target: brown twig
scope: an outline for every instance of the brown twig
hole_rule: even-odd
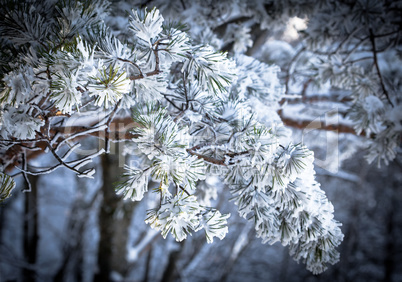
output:
[[[212,157],[206,156],[198,153],[190,149],[186,149],[186,150],[190,155],[194,155],[198,157],[200,159],[202,159],[210,163],[220,165],[226,166],[225,161],[226,160],[222,160],[216,159]]]
[[[142,79],[146,77],[157,75],[163,72],[159,70],[153,70],[155,71],[151,71],[144,74],[140,74],[135,76],[130,76],[129,79],[132,80],[137,80]]]

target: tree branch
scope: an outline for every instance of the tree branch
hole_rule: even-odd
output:
[[[197,156],[200,159],[202,159],[210,163],[220,165],[226,166],[225,161],[223,160],[215,159],[215,158],[203,155],[196,152],[191,149],[186,149],[187,152],[191,155]]]
[[[109,153],[110,147],[109,139],[110,133],[110,126],[111,122],[115,116],[120,105],[122,100],[120,99],[113,110],[109,116],[109,117],[106,123],[105,134],[105,149],[106,153]]]
[[[374,63],[380,82],[380,84],[384,94],[391,105],[392,107],[394,106],[390,99],[389,95],[385,87],[385,85],[383,81],[383,79],[378,63],[377,52],[375,42],[375,36],[373,33],[372,29],[371,28],[369,29],[370,35],[370,39],[372,46],[372,48]]]
[[[299,129],[313,128],[318,130],[329,131],[334,131],[338,133],[345,133],[352,134],[360,136],[366,136],[366,135],[365,131],[363,131],[358,135],[352,127],[346,125],[340,124],[332,124],[326,125],[319,121],[311,120],[294,120],[290,118],[286,117],[285,117],[280,114],[283,123],[287,126]],[[370,137],[375,137],[372,135],[370,135]]]

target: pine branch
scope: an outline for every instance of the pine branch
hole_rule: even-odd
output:
[[[47,137],[39,137],[35,139],[17,140],[0,139],[0,143],[4,142],[6,146],[10,146],[4,154],[3,156],[4,160],[9,159],[24,148],[28,149],[25,157],[29,160],[34,158],[43,153],[48,146],[47,144],[50,138],[52,146],[55,146],[55,151],[58,151],[62,145],[69,141],[78,140],[90,136],[98,138],[102,140],[106,140],[105,125],[95,127],[87,126],[59,126],[51,127],[50,132],[51,136]],[[130,128],[141,126],[128,117],[123,119],[114,119],[109,125],[110,128],[116,129],[112,131],[109,128],[108,139],[115,142],[129,141],[140,136],[130,132]],[[6,171],[10,170],[17,165],[17,158],[5,167]],[[50,168],[47,172],[39,173],[44,174],[53,171],[60,166]]]

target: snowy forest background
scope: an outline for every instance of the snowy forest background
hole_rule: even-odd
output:
[[[241,10],[243,1],[127,1],[111,1],[105,21],[122,39],[129,21],[124,11],[138,8],[157,7],[165,19],[181,20],[189,25],[189,33],[194,37],[200,36],[215,47],[233,54],[245,54],[268,64],[276,64],[281,68],[280,79],[286,87],[286,95],[277,111],[284,124],[291,130],[293,143],[301,142],[314,152],[317,180],[334,206],[334,217],[342,223],[343,241],[339,247],[340,261],[321,274],[315,275],[308,271],[303,263],[298,264],[288,254],[288,249],[279,243],[261,245],[261,239],[256,238],[253,224],[240,217],[225,185],[216,178],[205,179],[206,192],[209,187],[219,188],[212,202],[223,214],[230,213],[228,221],[229,232],[223,240],[215,239],[212,244],[207,244],[204,234],[196,233],[179,243],[169,236],[164,240],[159,232],[145,224],[146,212],[158,200],[149,192],[141,202],[125,200],[110,189],[123,172],[123,164],[137,161],[123,154],[123,143],[111,143],[110,154],[101,156],[92,161],[96,171],[94,179],[78,178],[74,172],[61,168],[49,174],[29,177],[32,192],[26,193],[20,192],[27,188],[23,177],[16,177],[17,187],[10,198],[0,204],[0,281],[111,281],[139,281],[402,281],[402,206],[402,163],[400,157],[400,135],[396,138],[395,158],[389,156],[369,163],[366,156],[376,148],[369,140],[374,133],[382,132],[376,126],[376,115],[385,119],[387,115],[374,109],[366,124],[358,124],[362,117],[356,114],[357,103],[350,97],[356,86],[343,88],[352,65],[361,61],[366,68],[375,61],[383,72],[381,79],[368,77],[388,90],[382,101],[390,101],[393,121],[399,118],[399,123],[392,127],[395,132],[401,132],[401,47],[402,1],[356,1],[366,8],[359,19],[360,26],[345,27],[352,34],[343,41],[336,38],[338,29],[349,22],[339,23],[345,10],[326,11],[314,18],[315,9],[329,2],[347,6],[351,1],[251,1],[245,10]],[[377,18],[381,24],[387,24],[380,8],[393,10],[392,27],[397,30],[376,39],[378,53],[356,48],[352,52],[353,63],[343,65],[345,54],[340,46],[365,29],[372,30]],[[53,158],[47,154],[40,154],[29,161],[34,166],[52,166]],[[91,137],[79,140],[84,147],[99,143],[96,138]],[[321,63],[321,70],[317,70],[318,56],[328,58]],[[326,39],[325,27],[332,25],[333,31]],[[304,37],[308,26],[316,36]],[[349,108],[354,108],[354,116],[348,115]],[[330,75],[322,69],[334,71]],[[303,20],[311,16],[310,23]]]

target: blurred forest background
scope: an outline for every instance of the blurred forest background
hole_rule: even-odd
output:
[[[229,201],[230,193],[218,179],[207,179],[203,185],[218,187],[219,194],[214,203],[223,213],[231,213],[229,220],[229,233],[223,241],[215,240],[213,244],[207,244],[204,235],[197,233],[178,244],[169,235],[166,240],[144,223],[147,209],[153,206],[156,197],[150,192],[141,202],[124,201],[111,189],[121,173],[123,164],[136,161],[122,156],[123,144],[119,143],[114,146],[111,154],[99,157],[96,162],[95,180],[78,178],[70,171],[60,169],[48,175],[31,177],[32,193],[22,193],[25,184],[22,178],[18,178],[18,185],[11,198],[0,205],[0,281],[106,281],[110,273],[114,281],[402,281],[402,161],[397,158],[387,166],[377,167],[376,163],[368,164],[364,157],[365,138],[338,128],[331,130],[321,130],[328,124],[342,117],[343,105],[329,98],[344,96],[330,87],[318,89],[308,83],[300,91],[306,92],[302,99],[285,100],[282,115],[285,123],[293,129],[294,143],[302,142],[315,152],[318,181],[335,208],[335,218],[343,224],[341,228],[345,236],[339,250],[341,254],[340,262],[328,268],[323,274],[315,276],[305,269],[305,265],[292,260],[287,250],[278,243],[273,245],[261,245],[261,240],[255,237],[254,226],[239,217],[234,203]],[[250,37],[254,42],[252,46],[246,46],[247,54],[267,63],[276,63],[284,68],[299,47],[300,41],[297,35],[296,18],[288,19],[282,29],[262,29],[258,26],[251,28]],[[113,3],[107,20],[117,31],[123,23],[124,10],[147,5],[152,8],[155,1],[122,1]],[[32,163],[39,166],[50,165],[51,159],[48,155],[39,155]],[[82,144],[90,147],[99,142],[95,137],[82,140]],[[233,42],[220,48],[231,51],[234,47]],[[169,5],[165,5],[162,14],[168,10]],[[305,124],[305,116],[309,117],[309,123]],[[245,20],[239,18],[239,25]]]

